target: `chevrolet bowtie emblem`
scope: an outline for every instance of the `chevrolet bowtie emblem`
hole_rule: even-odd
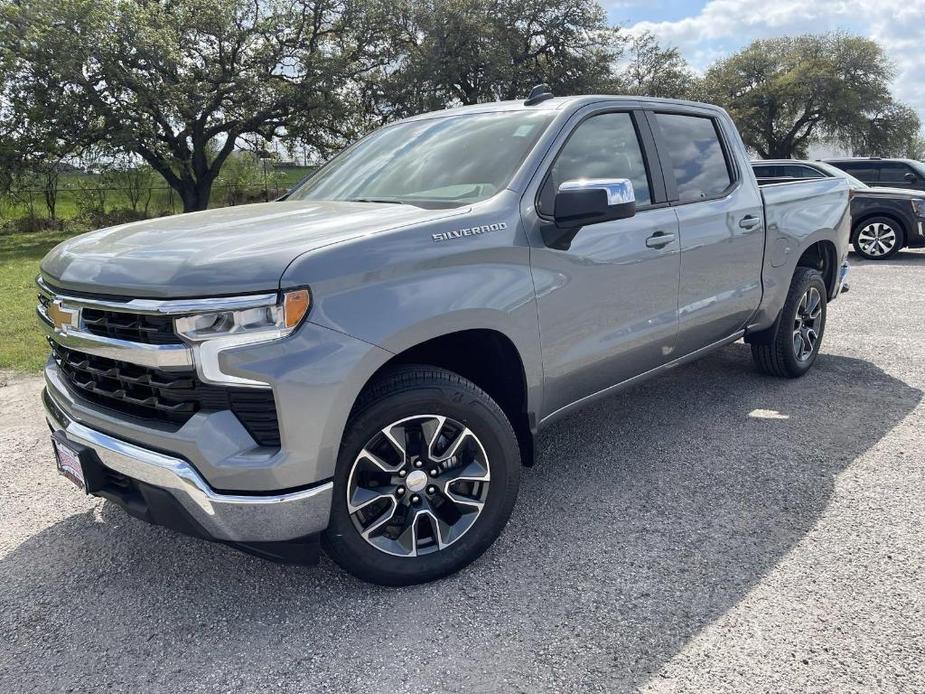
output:
[[[48,304],[46,311],[56,331],[62,332],[71,327],[77,327],[77,322],[78,310],[74,310],[65,308],[60,300],[54,300]]]

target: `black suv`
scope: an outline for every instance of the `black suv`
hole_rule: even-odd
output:
[[[851,241],[856,252],[866,259],[879,260],[891,257],[904,247],[925,247],[925,192],[911,189],[871,187],[840,168],[826,162],[798,160],[762,160],[751,163],[760,186],[809,178],[832,177],[846,178],[849,182],[851,201],[852,229]]]
[[[925,191],[925,163],[909,159],[885,159],[872,157],[864,158],[830,159],[826,161],[871,186],[882,186],[896,188],[905,188]]]

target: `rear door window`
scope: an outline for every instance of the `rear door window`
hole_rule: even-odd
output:
[[[851,174],[862,181],[869,184],[876,184],[879,179],[879,173],[877,167],[868,162],[839,162],[834,165]]]
[[[538,203],[540,213],[552,216],[556,191],[564,181],[599,178],[604,179],[627,178],[632,182],[638,206],[651,204],[650,184],[639,138],[631,114],[624,112],[594,115],[577,126],[559,153],[542,188]]]
[[[714,120],[707,117],[677,114],[657,113],[655,117],[670,160],[677,187],[678,199],[683,202],[700,200],[719,196],[733,183],[727,159]]]
[[[884,185],[893,187],[902,186],[908,186],[915,181],[906,181],[906,174],[916,174],[911,167],[905,164],[896,162],[898,163],[883,163],[879,165],[880,171],[879,182]]]

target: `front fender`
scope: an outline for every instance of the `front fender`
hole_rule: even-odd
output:
[[[443,221],[393,232],[382,232],[331,247],[301,257],[285,272],[282,287],[310,285],[313,299],[310,321],[346,334],[396,354],[434,338],[465,330],[484,329],[497,331],[509,339],[520,355],[527,383],[528,408],[535,411],[543,384],[534,286],[530,266],[530,254],[513,193],[504,193],[451,223]],[[462,228],[490,228],[485,232],[443,240],[434,237]]]

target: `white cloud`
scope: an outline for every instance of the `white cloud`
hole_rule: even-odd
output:
[[[702,70],[718,58],[758,38],[830,31],[840,29],[868,36],[881,44],[898,70],[892,91],[898,99],[916,108],[925,124],[925,0],[709,0],[698,14],[675,21],[641,21],[627,28],[632,33],[653,32],[662,44],[678,47],[695,69]]]

